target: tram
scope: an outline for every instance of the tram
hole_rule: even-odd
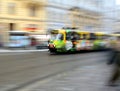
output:
[[[106,48],[106,44],[107,44],[105,40],[105,38],[107,35],[108,34],[98,32],[94,32],[82,31],[78,29],[58,29],[54,30],[51,30],[51,34],[50,32],[51,37],[49,41],[48,46],[50,53],[66,52],[74,52],[81,51],[85,50],[83,51],[96,50],[100,50]]]

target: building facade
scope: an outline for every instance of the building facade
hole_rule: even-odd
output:
[[[8,29],[9,31],[18,30],[23,30],[33,32],[43,32],[38,30],[43,30],[44,28],[43,20],[45,19],[45,12],[43,8],[44,8],[42,4],[46,3],[42,0],[39,2],[34,0],[34,3],[33,0],[25,0],[27,1],[21,0],[1,0],[0,3],[0,11],[1,15],[0,13],[1,24],[2,22],[8,24]]]
[[[102,19],[103,27],[103,31],[109,32],[110,33],[116,31],[115,26],[116,25],[115,22],[117,18],[116,15],[116,0],[102,0],[103,4],[102,8],[103,7],[102,13],[103,15]],[[108,2],[109,2],[109,3],[108,4]]]
[[[43,22],[45,19],[45,10],[43,5],[45,5],[45,0],[39,0],[41,1],[35,0],[0,0],[0,31],[2,31],[0,35],[2,39],[1,43],[2,42],[4,43],[9,41],[9,33],[7,32],[12,31],[19,30],[31,32],[33,34],[40,34],[44,33],[44,30],[46,26],[45,27],[45,22]]]
[[[53,28],[70,27],[77,27],[83,30],[90,31],[98,31],[101,26],[101,12],[100,10],[102,2],[101,4],[100,0],[91,0],[93,1],[87,0],[69,0],[67,3],[67,0],[48,0],[47,10],[48,14],[47,13],[48,17],[47,18],[49,22],[48,23],[48,30],[49,28]]]
[[[13,31],[18,30],[27,31],[34,35],[37,34],[37,35],[42,34],[46,34],[50,31],[49,30],[56,28],[69,27],[77,27],[81,29],[81,30],[90,31],[100,31],[102,26],[102,19],[103,13],[102,15],[103,1],[105,0],[68,0],[70,1],[64,0],[0,0],[0,31],[2,31],[0,35],[0,40],[3,40],[3,42],[8,42],[9,40],[9,36],[8,31]]]
[[[120,16],[119,18],[120,14],[120,5],[116,6],[112,12],[112,14],[113,12],[115,16],[113,20],[114,20],[113,23],[112,28],[113,26],[114,31],[112,32],[120,32]]]

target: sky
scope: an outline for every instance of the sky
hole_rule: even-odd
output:
[[[116,4],[119,5],[120,5],[120,0],[116,0]]]

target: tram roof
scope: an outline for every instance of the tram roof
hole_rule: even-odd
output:
[[[120,37],[120,34],[111,34],[111,36]]]

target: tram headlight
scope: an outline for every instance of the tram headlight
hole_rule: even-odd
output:
[[[50,48],[54,48],[56,46],[53,44],[49,44],[49,45]]]

